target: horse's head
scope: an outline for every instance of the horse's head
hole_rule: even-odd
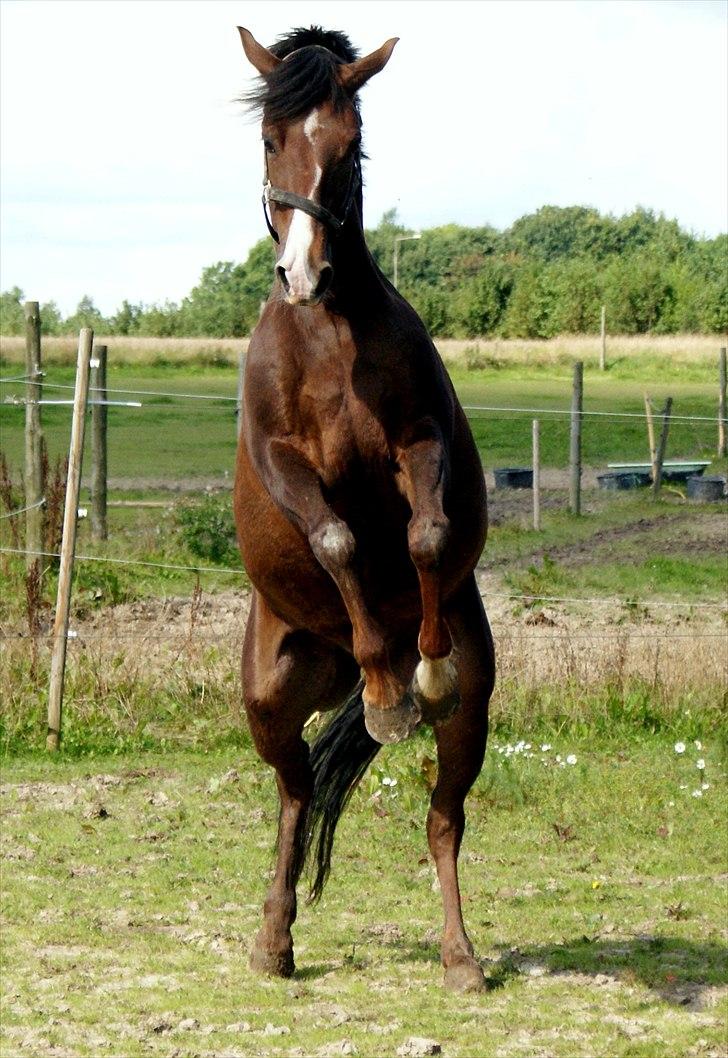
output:
[[[259,44],[248,30],[239,28],[245,54],[262,78],[261,87],[247,98],[262,111],[262,131],[265,153],[265,204],[269,213],[269,228],[278,245],[276,271],[290,305],[316,305],[322,298],[333,280],[330,245],[349,215],[360,188],[361,129],[356,94],[363,84],[386,65],[398,38],[391,39],[370,55],[358,59],[345,36],[315,29],[295,31],[270,49]]]

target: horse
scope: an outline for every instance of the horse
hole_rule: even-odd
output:
[[[361,58],[345,34],[315,27],[293,30],[268,48],[238,26],[245,55],[259,75],[244,99],[262,118],[265,220],[277,250],[272,290],[249,343],[244,380],[243,423],[236,461],[234,508],[239,546],[253,588],[242,656],[243,701],[256,751],[276,772],[280,809],[275,870],[249,960],[254,971],[288,978],[295,970],[291,928],[297,916],[296,886],[307,862],[313,866],[309,899],[318,900],[329,875],[335,826],[350,796],[381,746],[407,738],[421,723],[433,726],[439,768],[427,819],[427,838],[441,884],[444,918],[441,952],[445,984],[456,990],[482,990],[485,980],[463,922],[456,862],[465,825],[464,800],[482,767],[495,669],[493,641],[473,572],[486,540],[487,522],[484,474],[470,428],[440,357],[422,321],[376,265],[363,237],[362,134],[358,91],[389,62],[398,37]],[[302,733],[312,715],[330,710],[334,716],[310,746]]]

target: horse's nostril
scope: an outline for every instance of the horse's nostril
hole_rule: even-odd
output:
[[[287,278],[285,269],[282,266],[278,265],[275,270],[278,277],[285,291],[288,292],[290,288],[290,285]]]
[[[326,265],[321,269],[319,280],[315,292],[315,296],[321,297],[329,287],[333,278],[333,269],[330,265]]]

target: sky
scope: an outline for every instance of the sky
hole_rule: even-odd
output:
[[[713,236],[727,229],[728,141],[727,5],[722,0],[340,0],[5,0],[0,5],[0,288],[20,287],[28,300],[55,301],[66,315],[88,294],[105,314],[112,314],[125,298],[133,302],[179,301],[196,284],[204,267],[220,260],[244,261],[251,246],[266,233],[260,204],[262,153],[258,127],[235,101],[255,76],[243,54],[236,25],[244,25],[265,45],[293,26],[317,24],[344,30],[364,54],[399,35],[391,63],[361,91],[366,163],[365,223],[375,227],[385,210],[396,207],[400,221],[414,230],[450,223],[503,227],[546,204],[591,206],[618,216],[640,205],[673,217],[695,234]]]

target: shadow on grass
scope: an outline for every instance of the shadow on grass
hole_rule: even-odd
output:
[[[335,970],[340,968],[341,964],[334,962],[328,963],[319,963],[317,964],[296,966],[294,977],[294,981],[302,981],[315,980],[323,977]]]
[[[483,966],[489,988],[493,989],[504,986],[514,976],[549,974],[579,974],[597,977],[609,977],[629,983],[640,983],[655,991],[664,1001],[698,1010],[703,1004],[700,996],[709,988],[728,985],[728,946],[707,940],[698,942],[674,937],[642,935],[637,937],[618,939],[592,939],[583,936],[560,944],[534,946],[521,950],[504,952],[495,962]]]
[[[712,941],[698,942],[672,937],[641,935],[637,937],[610,940],[579,937],[560,944],[539,945],[522,949],[506,950],[495,960],[481,962],[489,991],[501,988],[517,977],[577,974],[594,977],[597,983],[605,983],[604,978],[645,985],[667,1002],[695,1010],[704,1006],[704,995],[708,989],[728,986],[728,946]],[[414,945],[401,942],[388,945],[395,960],[401,962],[438,963],[440,958],[439,944],[424,941]]]

